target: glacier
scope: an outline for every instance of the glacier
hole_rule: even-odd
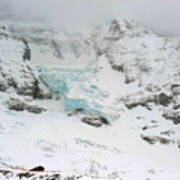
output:
[[[143,180],[179,180],[180,161],[179,157],[180,138],[179,113],[180,101],[179,68],[180,42],[179,38],[159,37],[149,30],[134,21],[126,20],[109,19],[96,25],[84,34],[67,32],[36,22],[20,22],[0,21],[6,25],[6,29],[0,29],[0,165],[0,179],[20,179],[19,174],[31,172],[28,170],[41,164],[47,171],[33,174],[29,179],[35,178],[40,179],[59,173],[62,178],[83,179],[115,179],[132,180],[136,179]],[[98,117],[104,117],[109,123],[98,128],[82,121],[83,117],[93,122]],[[23,61],[24,50],[27,42],[31,51],[31,61]],[[43,109],[40,113],[37,109]]]
[[[96,81],[98,81],[96,74],[98,64],[98,60],[96,60],[96,66],[92,60],[85,69],[59,69],[57,68],[49,69],[41,67],[39,70],[40,72],[40,77],[45,84],[55,93],[59,93],[64,96],[63,97],[64,103],[64,107],[66,111],[71,111],[81,109],[86,113],[95,114],[107,119],[107,121],[111,122],[119,117],[119,114],[117,117],[117,113],[116,111],[113,115],[112,111],[108,112],[108,108],[113,108],[114,104],[112,104],[108,106],[107,107],[103,105],[103,101],[108,98],[109,94],[105,91],[99,88],[98,87]],[[122,108],[118,110],[121,112]]]

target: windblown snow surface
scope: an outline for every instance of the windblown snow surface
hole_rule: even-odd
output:
[[[60,171],[61,177],[72,177],[82,179],[110,179],[133,180],[180,180],[180,95],[180,39],[159,37],[137,23],[127,20],[113,20],[109,22],[100,22],[90,28],[88,32],[81,33],[73,32],[68,32],[50,27],[36,22],[31,23],[7,21],[1,21],[0,42],[0,163],[2,167],[9,167],[29,169],[41,165],[50,171]],[[107,122],[100,122],[99,127],[93,124],[93,116],[104,118]],[[92,126],[81,120],[85,117],[92,117]],[[38,81],[38,94],[34,97],[34,83]],[[14,176],[9,179],[19,179]],[[35,177],[27,177],[28,180]],[[1,179],[5,178],[2,173]]]

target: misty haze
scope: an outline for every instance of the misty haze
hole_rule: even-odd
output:
[[[129,18],[133,19],[143,24],[151,29],[156,33],[162,36],[178,36],[180,35],[179,31],[180,27],[179,25],[180,13],[179,14],[180,2],[177,0],[158,0],[154,1],[146,0],[119,0],[115,0],[111,1],[107,0],[79,0],[75,1],[71,0],[33,0],[29,1],[23,0],[1,0],[0,6],[3,10],[3,6],[9,6],[5,9],[5,13],[11,13],[13,17],[15,17],[26,20],[36,19],[40,19],[45,21],[55,26],[61,27],[72,28],[76,28],[79,32],[83,26],[83,28],[87,28],[91,23],[95,22],[100,19],[121,18],[119,19]]]

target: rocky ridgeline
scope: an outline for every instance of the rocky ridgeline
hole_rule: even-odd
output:
[[[8,101],[8,105],[9,109],[13,110],[22,111],[26,109],[30,112],[40,113],[44,109],[35,105],[30,105],[26,100],[27,98],[32,99],[31,102],[34,99],[50,99],[52,96],[49,90],[42,83],[38,78],[36,78],[32,71],[30,67],[22,63],[22,64],[12,67],[12,63],[10,67],[2,68],[0,68],[0,91],[11,94],[12,93],[17,97],[10,97]],[[1,62],[0,65],[1,67]],[[3,70],[5,69],[6,71]]]
[[[135,108],[144,107],[147,111],[151,111],[152,115],[158,112],[160,115],[161,119],[149,119],[148,123],[144,120],[142,127],[141,138],[151,144],[154,144],[158,142],[162,144],[176,144],[179,148],[180,137],[179,133],[180,115],[180,60],[179,62],[180,54],[180,39],[176,38],[171,38],[159,37],[133,21],[123,21],[113,20],[97,44],[97,54],[100,56],[104,55],[108,60],[114,70],[118,72],[120,76],[124,76],[124,83],[131,88],[134,86],[133,93],[121,97],[130,114]],[[163,125],[167,120],[171,120],[173,124],[168,126],[170,128],[163,131]],[[154,109],[158,109],[155,113]],[[139,114],[139,116],[143,116],[143,114]],[[153,125],[152,121],[156,121]]]
[[[7,103],[9,109],[19,111],[27,110],[27,111],[35,113],[39,113],[46,110],[36,105],[29,104],[30,99],[32,101],[35,99],[48,99],[52,98],[52,94],[44,84],[40,80],[37,74],[37,69],[33,68],[27,61],[27,54],[25,55],[28,46],[27,41],[23,38],[18,38],[4,30],[0,34],[0,40],[3,46],[0,52],[0,91],[10,95]],[[29,99],[28,101],[25,100]]]
[[[180,39],[158,37],[150,31],[133,21],[123,21],[113,20],[105,27],[99,28],[95,27],[88,37],[80,34],[68,34],[57,32],[51,29],[43,30],[42,28],[33,30],[26,28],[22,29],[18,27],[9,27],[10,33],[4,29],[0,33],[1,42],[5,45],[0,54],[0,91],[10,93],[13,89],[20,98],[9,98],[8,103],[8,108],[20,111],[27,110],[31,112],[39,113],[45,110],[32,104],[34,99],[49,99],[53,96],[36,74],[37,70],[32,68],[28,62],[31,60],[31,45],[46,46],[53,49],[53,55],[61,59],[71,59],[70,56],[77,60],[83,57],[99,59],[103,55],[107,58],[113,69],[124,76],[124,83],[127,85],[134,84],[134,94],[128,94],[122,98],[125,105],[130,111],[135,107],[142,106],[146,108],[150,111],[152,104],[156,105],[164,118],[173,121],[174,124],[179,124],[180,110],[180,77],[179,73],[180,61]],[[81,120],[91,125],[100,127],[102,123],[101,117],[94,117],[92,118],[86,117]],[[25,101],[26,97],[32,97],[32,102]]]

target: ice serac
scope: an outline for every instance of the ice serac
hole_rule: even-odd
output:
[[[96,78],[96,73],[98,62],[97,60],[96,62],[96,66],[94,66],[94,63],[88,63],[91,64],[91,65],[84,69],[59,69],[61,68],[51,69],[41,68],[40,73],[41,80],[55,93],[59,93],[64,96],[63,97],[64,103],[64,107],[66,111],[73,111],[80,110],[80,109],[84,112],[92,114],[98,115],[106,119],[110,122],[116,118],[117,118],[115,114],[115,113],[109,111],[108,108],[114,104],[107,106],[107,107],[103,105],[103,102],[108,98],[109,94],[105,91],[96,85],[98,81],[97,76]]]

